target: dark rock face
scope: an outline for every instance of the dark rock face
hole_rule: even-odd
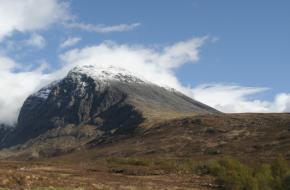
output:
[[[43,133],[51,129],[65,126],[69,124],[87,124],[94,125],[105,131],[116,129],[120,127],[131,128],[136,126],[143,121],[141,114],[136,111],[133,106],[123,103],[127,95],[118,90],[109,86],[99,86],[90,78],[84,75],[79,78],[75,78],[70,76],[64,79],[52,87],[51,91],[46,99],[33,95],[26,100],[21,110],[18,121],[18,124],[14,134],[4,146],[9,146],[23,143],[32,138],[34,138]],[[84,83],[86,83],[85,87],[80,86]],[[100,90],[94,90],[98,88]]]
[[[99,91],[95,90],[96,86],[93,80],[85,76],[81,76],[80,81],[76,81],[76,79],[69,77],[66,78],[53,87],[47,99],[42,99],[38,97],[34,96],[29,97],[21,110],[18,121],[19,125],[18,126],[22,128],[30,128],[34,125],[35,127],[40,126],[47,128],[62,127],[69,123],[75,124],[88,123],[96,124],[94,120],[100,113],[104,112],[112,106],[119,104],[125,99],[125,95],[109,87],[106,87]],[[88,84],[84,87],[81,86],[84,81]]]
[[[6,125],[4,124],[0,124],[0,144],[4,143],[4,142],[8,140],[6,139],[9,139],[11,135],[14,131],[15,127]]]
[[[24,143],[49,131],[59,128],[63,128],[69,125],[73,125],[76,127],[86,125],[94,126],[102,133],[106,134],[110,133],[121,134],[128,134],[133,133],[136,127],[144,121],[144,116],[142,113],[142,108],[150,107],[151,111],[161,109],[172,110],[183,113],[189,112],[204,113],[218,113],[214,109],[191,99],[178,92],[171,91],[153,84],[148,84],[137,78],[127,74],[103,71],[97,76],[94,75],[93,68],[89,67],[85,67],[85,72],[80,68],[72,71],[62,80],[42,89],[38,92],[30,96],[25,102],[20,112],[17,126],[11,135],[5,138],[0,136],[2,140],[0,144],[1,147],[8,147]]]

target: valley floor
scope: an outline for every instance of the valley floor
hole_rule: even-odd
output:
[[[16,190],[20,189],[43,190],[52,190],[56,189],[61,190],[74,190],[115,189],[127,190],[140,189],[206,189],[210,189],[215,186],[213,183],[213,178],[209,176],[201,176],[190,174],[147,174],[139,170],[132,173],[122,173],[126,171],[121,168],[112,170],[109,166],[101,162],[92,164],[82,163],[72,165],[43,162],[1,161],[0,164],[0,189],[2,187],[6,189]]]

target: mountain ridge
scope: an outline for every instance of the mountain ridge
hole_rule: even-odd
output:
[[[52,83],[28,97],[21,108],[16,128],[1,145],[1,147],[8,147],[23,144],[28,141],[55,129],[71,126],[79,127],[86,126],[94,126],[98,132],[96,134],[103,133],[111,135],[111,133],[131,135],[138,126],[149,126],[150,122],[154,123],[160,121],[185,115],[220,113],[218,111],[206,105],[196,101],[174,90],[164,88],[140,78],[127,70],[114,67],[103,68],[89,65],[75,67],[62,79]]]

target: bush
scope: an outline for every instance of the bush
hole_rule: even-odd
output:
[[[254,171],[254,170],[238,161],[228,157],[225,157],[219,160],[211,162],[208,166],[209,172],[217,177],[218,180],[221,185],[221,189],[230,190],[290,190],[290,169],[288,164],[286,160],[282,156],[278,156],[271,165],[269,164],[263,164]]]
[[[274,189],[281,190],[283,190],[283,181],[289,171],[289,166],[286,160],[280,155],[274,160],[274,161],[271,167],[272,171],[272,173],[274,180],[273,185],[272,185]]]
[[[255,169],[251,168],[235,159],[228,157],[224,157],[220,159],[212,161],[206,164],[202,163],[202,164],[192,159],[157,159],[135,158],[109,158],[106,160],[110,167],[126,167],[142,169],[153,171],[161,171],[161,173],[172,173],[187,174],[208,173],[216,176],[218,181],[221,185],[221,189],[228,190],[290,190],[290,168],[287,161],[282,156],[278,156],[271,164],[262,164]]]
[[[209,166],[209,170],[213,175],[217,176],[218,180],[222,185],[222,189],[229,190],[254,190],[258,189],[257,183],[255,178],[253,177],[253,173],[250,168],[242,164],[238,161],[230,158],[228,156],[217,161],[212,162]]]

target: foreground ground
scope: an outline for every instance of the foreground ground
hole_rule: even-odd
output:
[[[290,114],[215,114],[211,115],[203,115],[180,118],[161,122],[151,126],[138,129],[137,133],[131,136],[115,136],[105,139],[94,140],[78,148],[65,153],[59,153],[57,148],[53,147],[50,139],[43,139],[41,149],[37,146],[33,146],[26,149],[16,149],[1,151],[0,172],[0,187],[7,188],[12,190],[23,189],[33,190],[58,189],[89,189],[159,189],[230,189],[261,189],[287,189],[290,185],[290,169],[288,163],[290,156]],[[56,137],[58,141],[57,147],[65,145],[63,140],[66,136]],[[228,155],[235,160],[227,159],[220,162],[215,161]],[[285,160],[274,162],[278,155],[282,156]]]

